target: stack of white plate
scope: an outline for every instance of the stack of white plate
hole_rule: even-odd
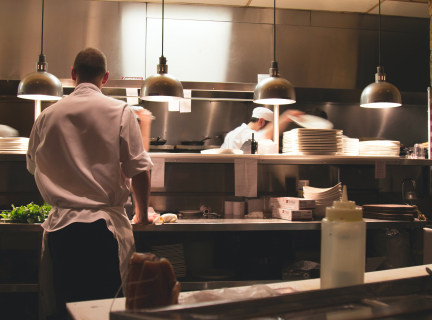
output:
[[[300,155],[336,155],[337,152],[342,152],[343,145],[342,136],[342,130],[328,129],[293,129],[291,132],[292,146],[292,150],[293,154]]]
[[[304,198],[309,199],[314,199],[316,204],[314,214],[315,219],[324,217],[326,208],[332,206],[334,201],[340,200],[342,193],[342,187],[341,183],[339,183],[333,187],[329,188],[316,188],[308,186],[303,186]]]
[[[0,138],[0,153],[7,154],[21,154],[26,153],[28,148],[29,138],[17,137],[9,137],[7,138]]]
[[[159,258],[164,258],[168,259],[172,266],[176,277],[179,278],[186,276],[186,265],[185,261],[183,244],[172,244],[168,245],[151,245],[151,253],[155,254]]]
[[[359,154],[362,156],[399,156],[400,152],[400,141],[378,140],[380,141],[363,141],[359,143]]]
[[[293,153],[292,152],[292,146],[291,131],[287,131],[283,133],[282,148],[282,153],[289,154]]]
[[[353,156],[355,156],[359,155],[359,139],[350,138],[345,136],[343,136],[343,148],[342,155]]]

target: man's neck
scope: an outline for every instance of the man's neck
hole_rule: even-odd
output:
[[[76,87],[80,84],[85,83],[89,83],[94,85],[99,88],[100,91],[102,88],[102,82],[98,83],[100,82],[96,83],[92,82],[79,81],[78,79],[75,83],[75,87]]]

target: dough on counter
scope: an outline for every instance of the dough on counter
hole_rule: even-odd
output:
[[[165,213],[167,214],[159,215],[157,216],[153,222],[153,224],[160,225],[166,223],[173,223],[177,221],[177,215],[176,215],[172,213]]]
[[[127,285],[126,300],[126,310],[160,307],[178,303],[178,298],[181,287],[174,274],[174,270],[168,260],[163,258],[161,260],[151,253],[134,253],[129,262],[129,276]]]

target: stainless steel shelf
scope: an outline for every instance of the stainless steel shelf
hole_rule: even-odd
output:
[[[280,231],[303,230],[321,230],[321,221],[289,221],[278,219],[193,219],[179,219],[176,223],[159,225],[134,225],[133,230],[137,232],[143,231],[148,232],[209,232],[232,231]],[[422,228],[426,227],[426,221],[415,221],[411,222],[403,221],[390,221],[369,219],[365,219],[368,229],[397,228]]]
[[[353,156],[323,156],[319,155],[303,156],[286,155],[282,154],[268,155],[245,155],[223,154],[216,154],[212,155],[208,154],[192,153],[176,153],[150,152],[151,158],[165,158],[165,162],[194,163],[234,163],[234,159],[256,159],[259,164],[280,164],[293,165],[310,164],[333,165],[375,165],[375,161],[385,161],[387,165],[432,166],[432,160],[426,159],[402,159],[398,157],[387,157],[383,156],[379,157]],[[0,154],[0,161],[26,161],[26,154]],[[198,150],[203,146],[196,146]],[[192,146],[183,146],[189,148]]]
[[[220,154],[211,155],[207,154],[195,154],[189,153],[175,154],[163,153],[151,154],[149,155],[153,158],[165,158],[165,162],[199,163],[234,163],[234,159],[256,159],[259,164],[282,164],[293,165],[310,164],[333,165],[375,165],[375,161],[385,161],[387,166],[388,165],[432,166],[432,160],[424,159],[402,159],[398,157],[387,157],[383,156],[379,157],[353,156],[322,156],[318,155],[310,156],[299,156],[279,154],[277,155],[242,155]]]
[[[180,219],[175,223],[171,223],[160,225],[133,225],[133,231],[138,232],[209,232],[232,231],[280,231],[303,230],[321,230],[321,221],[289,221],[278,219]],[[423,228],[427,226],[427,221],[392,221],[369,219],[365,219],[368,229],[397,228]],[[0,225],[0,232],[42,232],[43,230],[40,224],[15,224],[4,223]]]

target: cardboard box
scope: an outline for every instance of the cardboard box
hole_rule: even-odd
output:
[[[280,197],[276,198],[271,198],[270,203],[272,207],[277,208],[281,208],[291,210],[301,210],[314,209],[315,207],[315,200],[313,199],[308,199],[292,197]]]
[[[279,208],[273,208],[272,212],[273,218],[277,218],[292,221],[309,221],[313,220],[313,214],[312,210],[291,210]]]

